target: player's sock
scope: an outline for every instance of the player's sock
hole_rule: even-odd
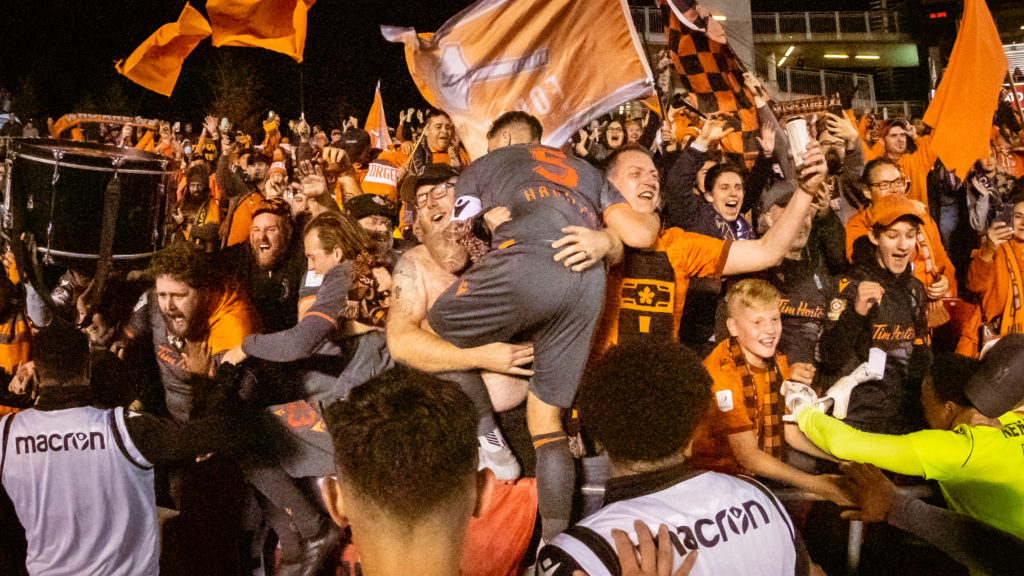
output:
[[[556,432],[532,437],[536,454],[536,467],[539,511],[542,518],[542,537],[548,542],[568,528],[572,505],[572,496],[575,485],[575,468],[569,448],[568,439],[564,432]]]

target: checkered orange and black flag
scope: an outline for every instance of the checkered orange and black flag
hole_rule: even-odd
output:
[[[695,0],[662,0],[662,9],[671,56],[684,88],[690,93],[691,102],[703,114],[726,113],[730,115],[729,125],[736,131],[722,140],[722,146],[728,152],[742,155],[748,169],[753,166],[760,149],[756,140],[759,128],[759,123],[753,99],[744,87],[743,74],[745,70],[734,52],[727,42],[720,43],[707,34],[707,25],[717,25],[712,21],[695,23],[696,29],[686,25],[681,20],[687,12],[695,8]]]

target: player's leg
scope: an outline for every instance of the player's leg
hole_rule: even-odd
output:
[[[473,402],[477,410],[479,421],[477,430],[480,467],[490,467],[498,480],[513,480],[519,477],[521,471],[519,465],[498,426],[487,389],[479,372],[448,372],[437,375],[442,379],[457,383]]]
[[[569,447],[569,441],[561,422],[561,410],[572,405],[586,363],[593,334],[602,305],[604,290],[604,274],[602,270],[595,273],[588,272],[573,275],[561,283],[563,290],[557,312],[534,334],[535,354],[527,406],[527,421],[535,448],[539,507],[543,522],[543,538],[549,540],[568,527],[575,484],[575,468]]]
[[[544,402],[531,391],[527,399],[527,423],[533,442],[536,453],[536,468],[539,512],[542,518],[542,536],[545,541],[550,541],[569,526],[572,504],[572,497],[575,486],[575,466],[570,452],[568,439],[561,423],[561,408]]]

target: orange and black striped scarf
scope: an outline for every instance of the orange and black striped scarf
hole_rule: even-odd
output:
[[[763,398],[758,398],[754,377],[747,362],[743,351],[735,337],[729,339],[729,349],[735,366],[741,370],[745,405],[754,423],[759,450],[781,460],[785,453],[784,425],[782,419],[785,409],[780,390],[783,379],[779,366],[774,357],[768,359],[769,397],[766,403]]]
[[[1024,295],[1024,276],[1021,272],[1020,260],[1017,250],[1012,245],[1012,240],[1001,245],[1006,262],[1010,284],[1010,291],[1007,296],[1000,324],[1000,336],[1009,333],[1024,333],[1024,303],[1022,303],[1022,295]]]

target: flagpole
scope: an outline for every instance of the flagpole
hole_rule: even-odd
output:
[[[301,62],[298,66],[299,69],[300,107],[301,116],[304,120],[305,105],[304,107],[304,88],[303,67]]]

